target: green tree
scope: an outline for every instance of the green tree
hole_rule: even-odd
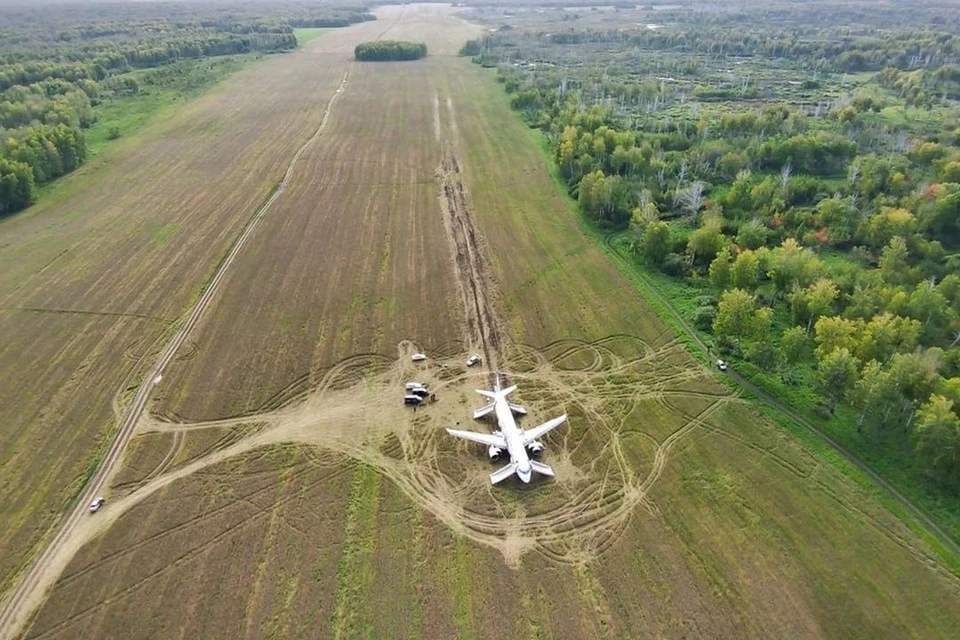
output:
[[[816,381],[819,391],[831,399],[830,409],[832,413],[837,403],[854,384],[857,379],[857,360],[846,347],[842,347],[833,350],[819,359]]]
[[[736,239],[737,244],[741,247],[748,249],[757,249],[765,245],[770,234],[770,230],[766,226],[759,218],[754,218],[739,227]]]
[[[912,351],[917,345],[921,328],[920,323],[916,320],[893,315],[885,312],[872,317],[864,326],[860,338],[856,353],[863,361],[876,360],[882,363],[887,363],[894,353]]]
[[[768,332],[772,313],[769,308],[757,308],[754,296],[741,289],[731,289],[722,294],[718,304],[717,314],[712,326],[714,332],[718,337],[733,340],[738,349],[743,338],[758,338]]]
[[[735,287],[745,289],[752,289],[756,286],[759,275],[760,257],[756,252],[746,249],[739,253],[730,270],[730,283]]]
[[[863,325],[862,321],[856,321],[836,316],[823,316],[817,320],[814,329],[816,346],[815,353],[817,359],[821,360],[829,354],[838,349],[845,349],[850,353],[855,352]]]
[[[862,408],[858,424],[859,432],[869,414],[884,410],[884,423],[888,416],[888,409],[892,406],[896,393],[896,387],[889,371],[886,367],[876,360],[870,360],[864,367],[855,385],[852,395],[853,403]]]
[[[819,226],[826,229],[828,240],[831,244],[840,244],[848,242],[853,238],[858,223],[859,213],[851,197],[843,198],[837,196],[821,200],[816,207],[816,221]]]
[[[768,275],[773,281],[774,285],[779,292],[784,293],[795,287],[806,287],[816,279],[823,270],[823,266],[820,260],[808,249],[800,246],[794,238],[788,238],[772,253],[772,264]]]
[[[922,352],[904,353],[893,354],[889,366],[891,377],[903,402],[900,413],[901,418],[906,417],[906,424],[908,428],[914,417],[914,409],[929,396],[936,387],[940,377],[938,373],[938,352],[931,349]]]
[[[610,207],[612,193],[610,184],[602,171],[598,170],[584,176],[579,183],[578,202],[581,213],[588,218],[596,220],[604,216],[604,211]]]
[[[726,288],[730,284],[731,268],[731,256],[729,247],[723,247],[719,252],[714,260],[710,263],[709,270],[709,278],[712,285],[721,290]]]
[[[944,295],[929,280],[924,280],[917,285],[911,293],[907,307],[909,314],[921,322],[926,330],[935,335],[939,329],[945,325],[947,313],[950,307]]]
[[[706,217],[702,226],[690,234],[687,247],[687,251],[694,261],[709,262],[716,256],[726,243],[726,239],[722,232],[721,221],[714,216]]]
[[[795,366],[807,358],[809,353],[810,345],[809,337],[803,327],[799,326],[794,326],[785,330],[781,337],[779,348],[780,357],[784,365],[789,366]]]
[[[794,313],[798,320],[807,319],[806,329],[808,333],[815,319],[825,315],[830,312],[839,294],[839,290],[831,280],[826,278],[821,278],[805,289],[796,291],[791,297],[791,301]]]
[[[909,252],[905,239],[899,236],[894,236],[882,250],[879,262],[879,269],[885,281],[892,284],[903,284],[909,280]]]
[[[929,460],[932,465],[953,481],[960,480],[960,419],[953,409],[953,402],[941,395],[934,394],[919,408],[915,429],[918,452]]]
[[[665,221],[656,221],[648,226],[643,235],[641,241],[641,251],[644,257],[651,263],[658,266],[663,264],[665,258],[669,251],[670,235],[669,227]]]

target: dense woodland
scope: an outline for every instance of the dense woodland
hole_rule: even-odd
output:
[[[425,43],[385,40],[359,43],[355,48],[355,59],[363,61],[402,61],[419,59],[427,55],[427,47]]]
[[[655,271],[687,318],[739,369],[780,397],[787,397],[845,430],[883,465],[911,466],[914,480],[933,491],[960,492],[960,107],[960,39],[955,28],[960,12],[924,6],[839,7],[833,15],[822,3],[800,6],[772,3],[764,10],[720,8],[714,14],[686,9],[523,11],[489,9],[480,13],[494,27],[485,38],[468,43],[461,53],[497,70],[514,107],[545,134],[560,174],[587,220],[618,234],[620,246]]]
[[[78,167],[87,158],[84,130],[97,120],[97,105],[110,97],[135,95],[142,89],[132,71],[154,68],[186,60],[255,52],[268,53],[295,49],[297,42],[293,32],[294,27],[338,27],[375,18],[362,5],[338,7],[308,2],[281,2],[269,3],[171,3],[149,2],[122,4],[0,5],[0,216],[24,209],[35,200],[37,188]]]

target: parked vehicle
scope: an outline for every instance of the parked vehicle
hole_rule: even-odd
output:
[[[479,355],[474,354],[467,360],[466,365],[467,367],[471,367],[479,364],[481,360]]]
[[[721,359],[717,359],[716,364],[717,368],[721,371],[727,371],[728,369],[728,363]]]
[[[90,513],[95,513],[100,510],[100,508],[105,504],[105,500],[102,496],[98,496],[90,503],[89,508]]]
[[[413,405],[415,406],[420,404],[424,400],[418,395],[406,395],[404,398],[404,403],[407,405]]]
[[[424,361],[428,358],[425,354],[421,353],[415,353],[411,356],[412,360],[412,361],[417,362]]]

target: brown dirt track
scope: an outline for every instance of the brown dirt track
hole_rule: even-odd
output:
[[[582,234],[525,131],[510,115],[499,89],[483,71],[442,54],[411,65],[355,65],[321,142],[306,151],[293,181],[235,264],[216,301],[163,381],[155,418],[145,417],[117,497],[71,541],[78,551],[27,632],[28,637],[530,637],[949,637],[960,588],[922,542],[857,485],[755,413],[688,358],[606,258]],[[444,436],[440,427],[467,419],[485,375],[462,368],[464,353],[495,335],[493,356],[509,371],[535,421],[565,408],[571,423],[548,438],[548,461],[559,472],[555,483],[491,489],[484,452]],[[432,52],[452,53],[471,30],[440,7],[382,9],[380,22],[326,34],[283,62],[306,74],[321,60],[343,60],[354,42],[376,36],[428,38]],[[441,401],[412,414],[397,405],[399,384],[420,377],[439,390]],[[423,369],[410,364],[408,339],[433,348],[434,361]],[[486,295],[471,312],[469,286],[479,278]],[[241,437],[229,437],[234,416],[247,414]],[[456,219],[475,233],[456,236]]]

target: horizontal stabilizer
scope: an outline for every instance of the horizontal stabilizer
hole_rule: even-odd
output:
[[[490,403],[481,408],[474,411],[473,418],[478,419],[483,417],[494,411],[495,407],[495,403]]]
[[[524,443],[528,444],[540,438],[552,430],[566,421],[567,415],[565,414],[561,416],[548,421],[532,429],[524,431],[523,436]]]
[[[518,464],[512,461],[511,463],[503,467],[490,475],[490,482],[495,485],[508,478],[516,472]]]
[[[488,446],[492,446],[501,449],[506,449],[507,445],[502,435],[487,434],[470,431],[455,430],[447,428],[446,430],[449,435],[462,439],[474,442]]]
[[[511,411],[517,414],[526,415],[527,413],[526,409],[522,406],[517,404],[512,403],[508,403]]]
[[[532,460],[530,462],[533,470],[538,473],[547,476],[553,477],[554,473],[551,467],[538,461]]]

